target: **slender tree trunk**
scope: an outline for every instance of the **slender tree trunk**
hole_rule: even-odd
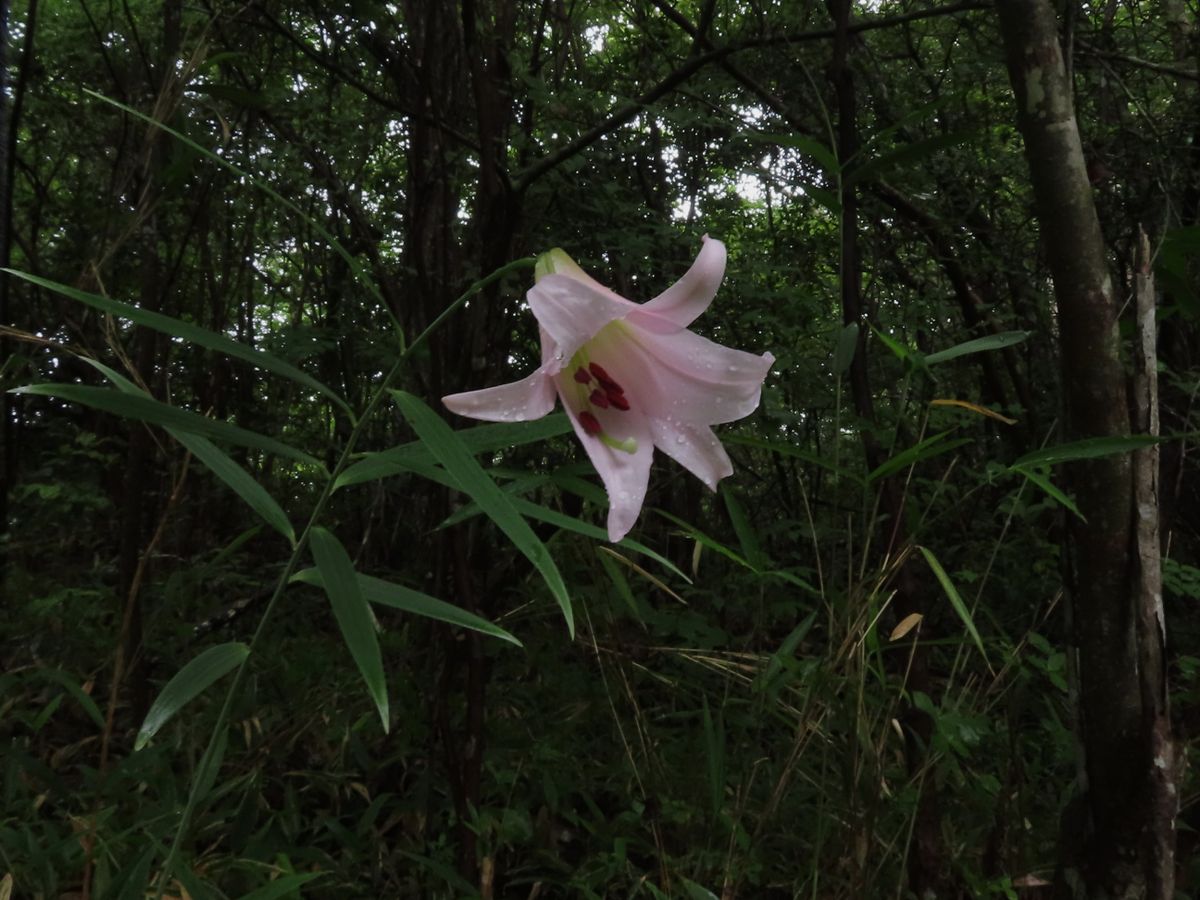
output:
[[[1134,465],[1128,453],[1069,464],[1066,475],[1084,519],[1070,519],[1068,583],[1078,676],[1078,717],[1083,764],[1082,809],[1086,821],[1081,848],[1060,848],[1078,861],[1078,874],[1067,864],[1060,890],[1077,883],[1074,893],[1091,898],[1171,900],[1172,871],[1162,858],[1162,848],[1171,842],[1175,765],[1165,708],[1161,628],[1140,627],[1143,587],[1135,516]],[[1117,324],[1118,309],[1085,163],[1054,12],[1047,0],[1007,0],[998,4],[1001,29],[1057,304],[1067,440],[1130,434],[1129,398],[1120,353]],[[1157,548],[1143,547],[1147,564],[1158,565]],[[1138,503],[1151,518],[1157,518],[1157,504]]]
[[[914,825],[906,863],[909,888],[918,897],[937,897],[947,879],[937,796],[933,779],[924,777],[933,727],[931,716],[909,704],[902,715],[906,738],[906,761],[908,770],[920,786]],[[852,398],[857,415],[866,423],[875,423],[874,403],[868,375],[865,335],[867,320],[861,293],[862,272],[858,241],[859,202],[856,187],[843,185],[841,193],[841,303],[844,324],[859,325],[857,348],[849,370]],[[852,0],[831,0],[830,9],[835,25],[834,51],[829,74],[837,97],[838,159],[853,160],[859,149],[856,88],[849,59]],[[883,558],[893,558],[908,540],[905,522],[903,490],[894,478],[885,478],[881,487],[881,506],[886,514]],[[900,619],[914,612],[925,612],[911,566],[903,564],[896,574],[896,593],[891,606]],[[918,647],[908,662],[906,685],[909,690],[932,694],[926,651]],[[868,469],[874,470],[883,462],[883,453],[871,427],[861,429]],[[866,890],[863,883],[856,890]]]
[[[30,0],[25,25],[24,45],[11,109],[6,102],[8,94],[8,47],[10,12],[10,0],[0,0],[0,180],[0,267],[9,267],[11,260],[17,141],[22,107],[33,57],[37,22],[38,0]],[[9,500],[15,482],[18,462],[19,414],[19,398],[5,391],[0,397],[0,586],[7,570],[3,540],[7,532]],[[11,278],[0,278],[0,326],[15,326],[10,299]],[[10,358],[11,342],[0,334],[0,366]]]

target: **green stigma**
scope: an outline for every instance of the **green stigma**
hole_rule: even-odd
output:
[[[617,450],[627,453],[631,455],[636,453],[638,448],[638,443],[634,438],[628,437],[619,441],[612,437],[606,433],[602,433],[599,438],[605,445]]]

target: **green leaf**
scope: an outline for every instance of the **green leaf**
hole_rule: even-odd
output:
[[[805,155],[810,157],[817,163],[830,175],[836,177],[840,170],[840,166],[835,152],[823,143],[813,138],[798,134],[774,134],[752,133],[749,137],[753,140],[798,150]]]
[[[231,642],[208,648],[188,663],[169,680],[152,705],[135,739],[135,750],[141,750],[167,722],[184,706],[222,677],[243,663],[249,654],[248,646],[238,642]]]
[[[944,350],[933,353],[925,357],[926,365],[932,365],[970,354],[1006,348],[1023,342],[1030,336],[1031,332],[1025,331],[1007,331],[967,341]]]
[[[171,428],[167,428],[168,433],[187,448],[198,459],[248,503],[266,522],[279,531],[294,545],[295,541],[294,531],[286,515],[271,495],[243,469],[224,453],[204,438]],[[111,368],[95,360],[83,359],[107,377],[124,393],[145,397],[149,396],[144,390]]]
[[[420,399],[406,392],[392,390],[392,394],[407,420],[435,457],[455,479],[461,489],[473,499],[539,571],[561,608],[570,634],[574,637],[574,622],[569,595],[560,573],[547,549],[518,512],[511,498],[503,492],[474,459],[470,451],[444,421]]]
[[[274,499],[258,482],[221,450],[203,437],[169,428],[173,436],[210,470],[239,496],[272,527],[294,544],[296,539],[294,530],[286,514]]]
[[[981,637],[973,621],[970,611],[943,567],[931,551],[921,545],[919,549],[933,572],[954,609],[988,665],[990,667]]]
[[[712,717],[706,695],[702,695],[702,717],[705,739],[711,810],[714,821],[719,817],[724,803],[726,773],[725,772],[725,736],[722,717],[719,711],[716,721]]]
[[[253,348],[222,335],[156,312],[151,311],[84,291],[31,274],[11,269],[0,269],[2,271],[91,307],[163,333],[183,339],[195,345],[223,353],[284,377],[318,392],[335,403],[347,412],[351,411],[346,402],[329,388],[298,368],[263,351]]]
[[[917,355],[915,351],[891,337],[879,329],[872,327],[872,331],[881,342],[901,361],[906,361],[911,357]]]
[[[1134,451],[1173,438],[1148,435],[1130,435],[1090,438],[1032,452],[1021,457],[1012,464],[1013,469],[1026,469],[1041,465],[1053,465],[1070,461],[1098,458]]]
[[[506,630],[461,608],[418,591],[361,573],[357,573],[359,588],[366,601],[476,631],[522,646],[521,642]],[[292,576],[291,581],[324,587],[321,573],[316,569],[305,569]]]
[[[557,413],[538,420],[529,422],[488,424],[454,432],[471,454],[480,454],[541,441],[567,433],[573,430],[565,413]],[[339,488],[380,478],[412,471],[435,462],[435,458],[423,441],[416,441],[384,451],[365,454],[360,461],[346,468],[337,479],[334,487]]]
[[[1086,522],[1086,518],[1081,513],[1073,500],[1051,482],[1047,476],[1023,467],[1014,465],[1010,470],[1020,474],[1065,508],[1069,510],[1081,520]]]
[[[227,423],[162,403],[148,396],[128,394],[105,388],[81,385],[49,383],[32,385],[14,389],[13,393],[54,397],[125,417],[210,438],[215,440],[258,449],[323,469],[321,462],[312,456],[274,439]]]
[[[891,458],[867,475],[866,482],[870,483],[929,458],[942,454],[965,444],[971,443],[969,439],[959,439],[943,442],[952,431],[944,431],[924,440]]]
[[[241,897],[240,900],[277,900],[295,891],[301,886],[323,876],[326,873],[316,872],[284,875],[253,891]]]
[[[743,555],[755,570],[764,570],[770,566],[770,561],[762,550],[756,534],[746,516],[744,509],[732,489],[722,484],[720,491],[728,512]]]
[[[981,133],[979,129],[971,129],[952,133],[936,135],[932,137],[905,144],[867,159],[860,164],[849,166],[844,177],[844,185],[848,187],[866,180],[882,176],[895,169],[911,166],[943,150],[953,148],[978,138]]]
[[[833,370],[836,375],[842,375],[849,369],[853,361],[857,347],[859,331],[859,323],[849,323],[840,330],[836,347],[833,358]]]
[[[59,669],[49,668],[41,668],[34,670],[39,676],[62,686],[80,705],[95,725],[102,730],[105,726],[105,720],[94,700],[82,688],[71,675]]]
[[[380,715],[384,731],[389,731],[389,707],[381,654],[374,619],[360,587],[358,575],[348,554],[339,540],[329,531],[318,526],[311,529],[310,540],[313,557],[321,576],[321,584],[327,595],[344,639]]]

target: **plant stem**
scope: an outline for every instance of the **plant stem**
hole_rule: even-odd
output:
[[[362,414],[354,423],[345,445],[323,488],[282,572],[248,645],[249,653],[236,669],[205,750],[192,780],[187,802],[182,813],[168,854],[164,862],[155,893],[155,900],[162,900],[187,830],[201,797],[200,793],[207,781],[210,768],[220,763],[216,758],[219,738],[227,726],[235,699],[244,681],[248,666],[280,599],[304,552],[312,529],[317,523],[336,487],[337,478],[349,462],[358,438],[373,414],[387,395],[387,390],[414,350],[472,296],[493,282],[516,270],[534,267],[535,259],[528,257],[511,262],[472,284],[406,347],[401,333],[400,339],[402,348],[396,361],[381,381]]]

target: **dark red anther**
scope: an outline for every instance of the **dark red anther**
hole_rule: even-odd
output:
[[[609,391],[606,396],[607,401],[615,408],[622,411],[627,411],[630,407],[628,402],[623,393],[618,390],[614,391]],[[593,403],[595,401],[593,396]]]
[[[591,377],[587,370],[582,367],[576,369],[573,377],[575,381],[581,384],[587,384],[591,381]]]
[[[578,413],[578,419],[584,430],[588,435],[595,436],[600,434],[603,430],[599,422],[593,414],[586,411]]]
[[[588,367],[590,371],[597,379],[602,387],[611,397],[614,392],[620,394],[624,391],[617,382],[611,378],[604,368],[595,363],[590,363]]]
[[[609,396],[602,391],[596,388],[589,397],[589,403],[600,408],[608,408],[610,404]]]

